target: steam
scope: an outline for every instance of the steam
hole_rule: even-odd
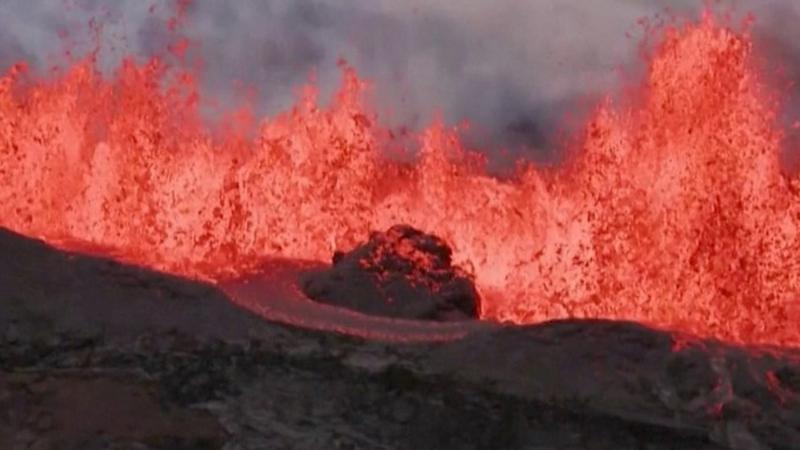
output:
[[[635,67],[641,29],[635,24],[639,18],[653,16],[668,7],[674,12],[695,14],[704,4],[697,0],[667,1],[607,0],[599,3],[580,0],[403,0],[243,0],[232,2],[193,0],[182,32],[202,45],[205,88],[219,98],[231,100],[234,83],[255,87],[259,93],[255,103],[260,113],[271,114],[291,106],[296,89],[314,72],[324,97],[338,85],[337,59],[344,58],[374,85],[374,103],[386,123],[418,128],[439,114],[447,123],[471,122],[474,142],[483,147],[525,149],[538,156],[552,144],[557,124],[563,124],[565,115],[585,110],[601,93],[612,92],[620,83],[619,69]],[[86,24],[91,16],[103,24],[104,37],[115,41],[115,48],[104,49],[103,58],[110,65],[126,52],[145,55],[163,50],[166,33],[162,20],[171,13],[171,2],[131,0],[4,0],[0,6],[0,63],[5,67],[21,58],[43,65],[58,55],[65,44],[58,33],[67,29],[73,46],[88,48],[90,41]],[[800,16],[800,4],[794,0],[728,0],[739,12],[754,11],[759,19],[755,29],[785,61],[791,79],[800,79],[800,33],[794,25]]]

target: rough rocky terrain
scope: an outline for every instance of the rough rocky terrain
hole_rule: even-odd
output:
[[[0,449],[520,449],[800,449],[800,365],[797,354],[784,350],[745,350],[716,343],[681,339],[634,324],[599,321],[562,321],[527,327],[477,327],[459,339],[435,343],[378,342],[270,322],[231,302],[219,289],[102,259],[62,253],[40,243],[2,231],[0,245]]]

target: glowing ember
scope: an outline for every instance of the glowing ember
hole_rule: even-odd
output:
[[[293,110],[263,122],[254,140],[232,127],[220,137],[207,131],[198,117],[197,95],[191,75],[175,75],[156,60],[143,64],[127,60],[112,79],[103,79],[90,59],[48,79],[27,75],[20,65],[6,73],[0,84],[0,225],[70,248],[95,248],[125,260],[179,274],[213,280],[248,272],[268,255],[327,261],[336,249],[347,250],[374,231],[402,222],[442,237],[454,248],[454,263],[472,268],[484,298],[483,318],[526,323],[571,316],[627,319],[745,343],[800,344],[800,314],[796,294],[800,291],[799,182],[782,178],[778,160],[782,136],[775,111],[751,65],[751,40],[747,32],[733,32],[706,15],[700,22],[667,30],[650,63],[646,82],[627,107],[601,106],[587,126],[581,149],[570,163],[550,174],[528,166],[512,181],[486,176],[477,157],[462,150],[457,133],[434,124],[422,134],[418,161],[412,167],[383,159],[384,133],[360,100],[364,85],[347,66],[343,86],[329,108],[318,108],[314,89],[308,88]]]

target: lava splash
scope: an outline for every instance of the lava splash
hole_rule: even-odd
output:
[[[800,180],[782,175],[779,158],[784,133],[776,114],[778,106],[753,63],[752,36],[707,14],[700,20],[661,29],[644,81],[623,104],[604,101],[586,125],[572,158],[561,167],[546,170],[522,163],[514,178],[490,177],[480,157],[464,149],[457,131],[435,123],[421,134],[414,164],[403,164],[385,157],[388,133],[362,99],[367,85],[346,65],[342,86],[329,107],[318,106],[316,90],[308,86],[290,111],[261,121],[254,136],[235,126],[210,129],[200,117],[199,92],[192,73],[173,69],[158,59],[124,61],[110,78],[101,75],[92,57],[46,76],[29,73],[20,63],[0,78],[0,225],[70,249],[91,248],[123,260],[186,276],[218,281],[254,270],[265,256],[327,261],[336,250],[348,250],[375,231],[401,222],[440,236],[454,249],[453,262],[471,270],[483,297],[481,317],[524,324],[568,317],[630,320],[741,343],[800,345],[800,239]]]

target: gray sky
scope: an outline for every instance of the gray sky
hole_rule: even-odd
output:
[[[236,80],[257,87],[261,94],[257,103],[262,113],[273,113],[292,104],[294,88],[305,82],[313,68],[324,94],[338,84],[337,58],[344,57],[365,77],[374,82],[377,108],[389,123],[421,126],[439,111],[450,124],[467,118],[482,135],[481,143],[488,146],[519,145],[546,147],[555,125],[567,112],[578,112],[597,95],[611,91],[619,84],[618,67],[635,68],[640,34],[636,19],[662,12],[666,6],[695,16],[703,2],[688,0],[238,0],[194,0],[183,31],[200,44],[207,67],[203,75],[207,91],[224,99]],[[125,53],[146,54],[163,49],[166,33],[156,17],[166,14],[169,3],[163,0],[2,0],[0,7],[0,62],[4,67],[21,57],[33,62],[52,61],[64,46],[58,32],[69,29],[73,40],[86,43],[88,18],[97,16],[119,49],[105,53],[106,61]],[[800,79],[800,2],[796,0],[739,0],[726,2],[758,15],[757,33]],[[147,11],[156,4],[156,16]]]

